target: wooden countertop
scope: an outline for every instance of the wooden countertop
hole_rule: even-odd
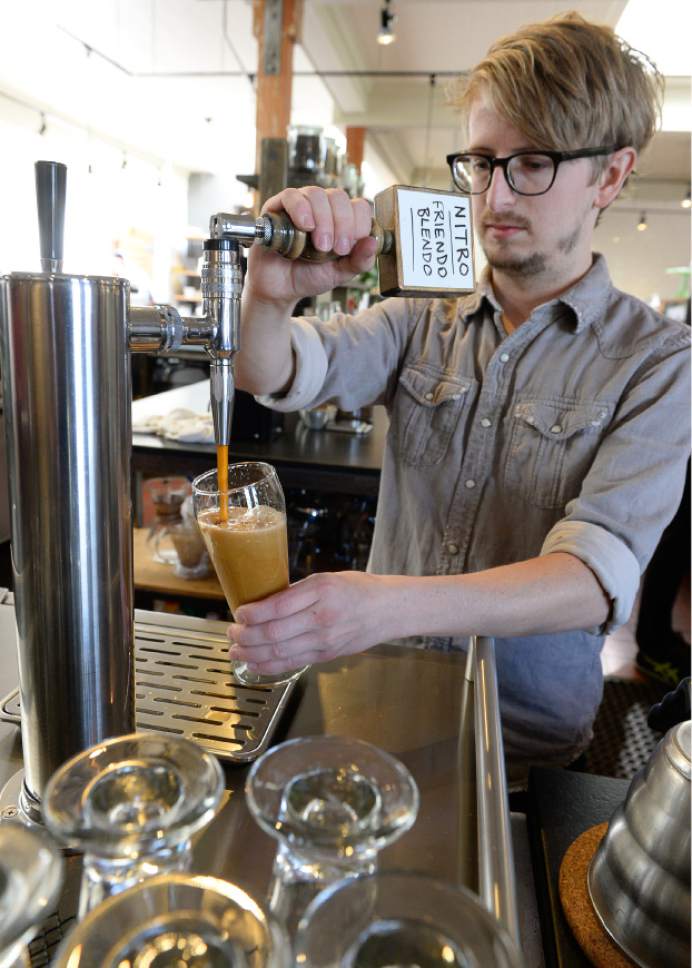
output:
[[[209,599],[220,599],[225,601],[225,597],[214,571],[207,578],[193,579],[185,579],[175,575],[174,566],[154,561],[151,547],[147,543],[149,528],[133,528],[134,588],[158,593]]]

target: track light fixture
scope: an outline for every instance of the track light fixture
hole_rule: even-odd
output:
[[[692,207],[692,197],[691,190],[688,188],[687,192],[684,198],[680,203],[683,208],[688,209]]]
[[[393,25],[396,20],[396,15],[390,10],[390,0],[384,0],[384,4],[380,12],[380,26],[377,37],[378,44],[385,46],[389,45],[395,41],[396,36],[393,30]]]
[[[648,227],[647,223],[647,219],[646,212],[641,212],[639,223],[637,225],[637,230],[641,232],[645,231]]]

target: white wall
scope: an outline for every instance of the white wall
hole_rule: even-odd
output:
[[[594,235],[594,249],[603,253],[607,260],[614,285],[650,303],[656,293],[661,299],[675,298],[683,281],[680,275],[666,273],[667,268],[690,265],[690,215],[680,208],[680,213],[647,212],[647,231],[637,231],[640,213],[633,209],[622,211],[613,208],[605,214]]]
[[[187,173],[163,162],[124,154],[118,147],[88,136],[87,130],[49,118],[45,135],[39,135],[41,116],[0,96],[0,272],[39,270],[39,257],[34,176],[35,160],[58,160],[68,165],[64,268],[66,272],[109,275],[114,273],[114,247],[134,249],[137,240],[153,297],[158,301],[169,301],[171,288],[170,271],[184,247],[187,224]],[[128,165],[121,167],[126,156]],[[133,274],[140,269],[133,265]]]

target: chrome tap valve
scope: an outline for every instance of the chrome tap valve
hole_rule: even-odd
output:
[[[234,356],[239,348],[240,320],[240,308],[243,281],[239,243],[232,238],[209,238],[205,243],[201,279],[203,316],[211,325],[212,336],[206,347],[211,360],[210,373],[210,397],[216,445],[226,445],[230,443],[231,423],[235,385],[234,374]]]

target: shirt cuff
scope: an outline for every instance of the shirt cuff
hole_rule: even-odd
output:
[[[295,317],[290,320],[291,345],[295,358],[295,373],[293,381],[287,393],[282,395],[259,395],[254,398],[261,404],[277,411],[290,412],[309,407],[323,387],[327,372],[328,364],[326,352],[315,328],[306,319]]]
[[[561,552],[571,554],[583,561],[595,574],[611,602],[610,616],[603,627],[594,631],[600,634],[608,634],[628,621],[633,608],[641,577],[640,567],[636,557],[623,541],[601,526],[582,521],[559,521],[546,536],[540,555]]]

